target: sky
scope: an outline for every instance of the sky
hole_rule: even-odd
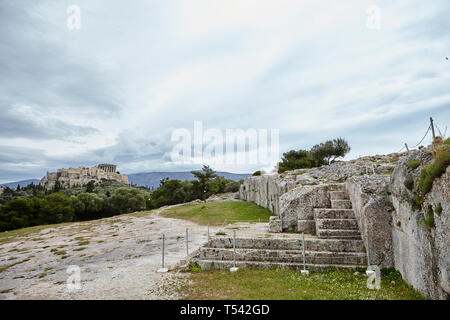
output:
[[[0,183],[44,176],[46,172],[65,167],[92,166],[99,163],[115,163],[121,173],[188,170],[201,168],[199,163],[177,163],[170,157],[176,142],[171,138],[174,130],[185,129],[193,133],[194,121],[201,121],[204,129],[215,129],[225,134],[226,129],[279,130],[279,157],[288,150],[308,149],[319,142],[343,136],[353,148],[345,159],[396,152],[406,143],[413,146],[424,136],[431,115],[439,129],[448,136],[446,126],[450,124],[450,60],[450,1],[444,0],[429,2],[414,0],[402,1],[352,0],[344,1],[258,0],[122,1],[90,0],[52,1],[0,0]],[[245,173],[272,168],[268,163],[224,163],[213,165],[215,170]],[[73,4],[79,9],[79,16],[70,8]],[[431,143],[429,134],[422,144]]]

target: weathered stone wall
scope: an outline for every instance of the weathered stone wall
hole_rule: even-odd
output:
[[[391,213],[393,209],[389,194],[390,175],[365,175],[350,177],[346,182],[346,186],[359,227],[360,231],[368,249],[370,263],[377,265],[382,268],[387,267],[393,267],[394,265],[392,242],[392,224]]]
[[[392,231],[394,264],[396,269],[400,271],[405,280],[427,296],[437,299],[450,299],[449,279],[450,255],[449,251],[450,245],[449,219],[450,205],[450,167],[447,167],[446,173],[439,178],[434,180],[432,190],[426,195],[420,210],[412,207],[413,197],[419,194],[417,188],[421,170],[432,158],[430,149],[423,150],[410,153],[407,158],[400,162],[394,171],[391,182],[392,201],[395,209],[392,217],[394,224]],[[424,218],[428,214],[429,206],[434,217],[434,227],[429,227],[424,224]],[[421,165],[416,168],[412,168],[407,164],[412,158],[420,161]],[[410,191],[405,185],[405,179],[413,178],[414,186]],[[435,211],[439,203],[443,211],[439,214]]]
[[[279,216],[279,200],[280,196],[297,185],[294,179],[290,175],[288,179],[284,179],[278,174],[268,174],[266,175],[250,177],[246,178],[240,188],[240,198],[247,201],[251,201],[263,207],[267,208]]]

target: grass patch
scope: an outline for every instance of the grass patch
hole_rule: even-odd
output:
[[[88,240],[84,240],[82,241],[81,241],[76,245],[81,246],[87,245],[91,242]]]
[[[31,259],[24,259],[24,260],[17,262],[14,263],[9,265],[4,266],[0,266],[0,273],[7,270],[12,267],[19,264],[29,261]]]
[[[439,177],[444,173],[445,173],[446,169],[450,164],[450,145],[442,145],[436,150],[433,162],[426,165],[421,171],[420,179],[418,185],[420,190],[423,194],[427,194],[431,190],[434,180]]]
[[[0,244],[8,243],[11,242],[15,241],[17,237],[21,237],[28,236],[49,228],[53,228],[57,227],[72,224],[70,223],[61,223],[59,224],[47,225],[43,225],[30,227],[19,229],[2,232],[0,232]],[[35,241],[44,240],[41,238],[36,238]]]
[[[414,197],[412,199],[412,207],[414,210],[419,211],[422,209],[423,199],[422,197],[418,195],[414,195]]]
[[[408,162],[408,166],[412,169],[416,169],[420,164],[420,161],[416,159],[413,159]]]
[[[414,181],[413,178],[409,178],[405,180],[404,183],[405,187],[409,190],[411,190],[409,191],[413,190],[414,185]]]
[[[187,293],[186,299],[204,300],[202,299],[223,300],[234,299],[239,300],[243,299],[258,300],[266,299],[283,300],[334,300],[338,299],[353,300],[370,300],[374,299],[391,300],[425,299],[425,297],[403,281],[398,271],[387,270],[382,272],[381,290],[371,290],[366,287],[367,276],[363,273],[352,270],[331,270],[323,273],[311,272],[309,276],[302,276],[299,271],[266,269],[262,270],[254,270],[240,269],[236,274],[228,271],[200,271],[196,269],[190,273],[191,283],[180,289],[182,293]]]
[[[56,255],[58,255],[63,256],[67,254],[67,252],[63,250],[59,250],[56,248],[52,248],[54,249],[49,250]]]
[[[434,212],[439,216],[441,215],[443,208],[442,210],[442,206],[441,203],[438,203],[435,208],[435,211]]]
[[[427,227],[427,228],[431,229],[431,228],[435,227],[434,217],[434,213],[431,205],[429,205],[427,211],[426,215],[424,218],[424,223]]]
[[[255,222],[261,219],[261,222],[269,222],[269,217],[273,215],[269,210],[250,202],[226,202],[218,201],[193,205],[189,205],[168,209],[161,213],[163,216],[171,218],[176,218],[189,220],[201,224],[222,225],[227,218],[227,223],[242,222]]]

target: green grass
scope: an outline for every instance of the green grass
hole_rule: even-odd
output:
[[[190,274],[191,283],[180,289],[182,293],[187,294],[186,299],[200,299],[223,300],[234,299],[239,300],[243,299],[260,300],[264,299],[285,300],[370,300],[375,299],[380,300],[402,300],[425,299],[425,297],[404,282],[398,271],[390,270],[382,270],[381,290],[371,290],[366,287],[367,277],[364,273],[346,270],[331,270],[323,273],[311,272],[309,276],[303,276],[299,271],[266,269],[262,270],[252,270],[240,269],[235,274],[228,271],[202,271],[197,268],[192,268]]]
[[[0,273],[7,270],[12,267],[19,264],[29,261],[31,259],[24,259],[24,260],[17,262],[14,263],[9,265],[4,266],[0,266]]]
[[[409,190],[413,190],[414,186],[414,180],[411,178],[409,178],[405,180],[404,183],[405,187]]]
[[[420,180],[418,185],[420,190],[423,194],[427,194],[431,190],[433,183],[435,179],[440,177],[444,172],[445,174],[446,169],[450,164],[450,149],[449,145],[444,144],[437,149],[434,156],[434,160],[421,170]]]
[[[269,210],[250,202],[227,202],[217,201],[215,202],[203,203],[196,205],[189,205],[172,208],[164,211],[161,214],[166,217],[184,219],[192,221],[201,224],[206,224],[219,225],[223,224],[226,218],[228,223],[241,222],[257,222],[259,218],[263,222],[269,222],[269,217],[273,215]]]
[[[415,169],[420,165],[420,161],[416,159],[413,159],[408,162],[408,166],[413,169]]]

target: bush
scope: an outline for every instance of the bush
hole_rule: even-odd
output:
[[[439,177],[444,173],[445,173],[446,169],[450,163],[450,149],[447,145],[443,145],[436,150],[435,154],[435,158],[433,162],[429,163],[426,167],[422,169],[420,178],[418,186],[420,190],[423,194],[427,194],[431,189],[433,184],[433,180]]]
[[[434,221],[434,217],[433,210],[431,205],[429,205],[428,208],[427,213],[424,219],[424,223],[429,229],[434,227],[435,225]]]
[[[439,217],[441,215],[443,208],[442,210],[442,206],[441,203],[439,203],[436,205],[435,212]]]
[[[409,190],[412,190],[414,186],[414,180],[411,178],[409,178],[405,180],[404,183],[405,187]]]
[[[251,175],[254,176],[261,176],[263,172],[260,170],[256,171]]]
[[[415,195],[412,199],[412,206],[413,210],[420,211],[422,207],[423,201],[423,200],[419,195]]]
[[[416,159],[413,159],[408,162],[408,166],[413,169],[415,169],[420,165],[420,161]]]
[[[282,161],[278,165],[278,173],[282,173],[286,171],[304,168],[310,168],[319,166],[324,164],[323,160],[318,160],[313,158],[311,153],[306,150],[300,150],[296,151],[292,150],[283,154]]]

